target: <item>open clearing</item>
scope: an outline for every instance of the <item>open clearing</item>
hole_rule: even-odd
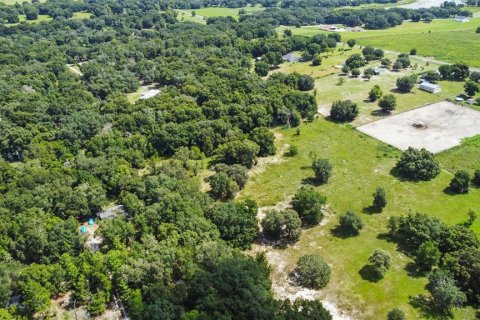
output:
[[[423,148],[435,153],[451,148],[460,144],[462,139],[473,136],[480,133],[480,112],[472,109],[444,101],[406,112],[364,125],[356,129],[386,143],[396,147],[402,150],[406,150],[410,146],[418,149]]]
[[[239,10],[244,9],[247,13],[252,12],[265,10],[265,8],[258,5],[256,6],[248,6],[240,8],[215,7],[209,7],[191,10],[187,11],[191,12],[195,11],[195,13],[203,17],[215,17],[224,16],[222,17],[230,16],[238,20],[239,16]]]
[[[396,27],[383,30],[369,30],[362,32],[341,32],[343,42],[352,39],[356,39],[358,44],[363,45],[370,45],[386,49],[404,52],[408,52],[411,48],[416,48],[419,55],[435,57],[438,59],[453,63],[463,62],[475,67],[480,67],[480,55],[472,53],[480,51],[480,34],[474,32],[480,24],[480,17],[476,17],[465,23],[456,22],[453,18],[449,19],[437,19],[429,23],[407,21]],[[297,34],[311,36],[315,34],[328,32],[320,30],[318,26],[306,26],[299,28],[281,26],[277,30],[281,32],[286,29],[291,29],[293,34]]]
[[[387,311],[397,306],[406,311],[408,319],[425,318],[423,314],[409,304],[409,296],[425,293],[426,277],[412,277],[407,270],[411,259],[398,251],[395,244],[387,241],[381,236],[386,230],[388,217],[420,212],[436,217],[449,224],[466,222],[468,209],[480,208],[480,189],[472,188],[469,194],[451,196],[444,192],[452,177],[453,173],[443,170],[435,180],[417,183],[401,181],[390,174],[401,152],[346,125],[339,125],[320,118],[310,123],[302,124],[300,136],[296,134],[296,128],[278,130],[284,139],[276,145],[279,150],[283,144],[297,145],[300,153],[294,157],[285,157],[281,162],[269,164],[263,172],[251,177],[242,193],[241,198],[249,197],[257,201],[260,206],[273,206],[289,197],[314,174],[310,167],[309,152],[316,151],[320,157],[329,159],[333,165],[333,174],[328,184],[316,187],[326,197],[332,215],[320,225],[304,231],[298,243],[285,249],[268,249],[274,259],[285,271],[292,270],[299,257],[305,254],[319,254],[332,266],[332,277],[328,286],[319,293],[319,298],[330,302],[353,319],[384,319]],[[363,279],[359,272],[375,249],[382,249],[391,253],[393,267],[380,282],[374,283]],[[462,168],[478,168],[478,142],[475,147],[462,145],[436,155],[443,169],[449,169],[453,158],[462,155]],[[330,231],[338,224],[338,217],[350,209],[359,214],[366,225],[358,237],[339,238]],[[382,214],[369,214],[363,210],[371,204],[373,191],[379,186],[385,188],[389,203]],[[289,283],[284,281],[285,273],[275,267],[272,273],[274,283],[284,283],[288,293],[291,288]],[[472,308],[455,310],[455,319],[474,319],[474,313]],[[471,229],[480,235],[480,223],[478,219]]]

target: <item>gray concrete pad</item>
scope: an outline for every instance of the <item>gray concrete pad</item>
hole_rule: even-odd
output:
[[[405,112],[364,125],[356,128],[360,131],[366,134],[402,150],[406,150],[410,146],[418,149],[423,148],[435,153],[451,148],[460,144],[462,139],[480,134],[480,112],[467,107],[460,106],[447,101],[443,101],[420,108]]]

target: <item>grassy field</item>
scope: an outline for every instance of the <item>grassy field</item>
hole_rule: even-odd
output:
[[[450,225],[466,221],[468,208],[480,208],[480,189],[473,189],[469,194],[457,196],[448,195],[444,192],[453,174],[444,170],[434,181],[418,183],[403,182],[391,175],[390,171],[396,162],[400,152],[380,142],[358,132],[350,126],[338,125],[318,118],[312,123],[302,125],[300,136],[295,135],[296,129],[286,129],[277,131],[284,137],[282,143],[298,145],[300,154],[292,158],[284,157],[282,162],[268,166],[264,172],[251,178],[242,194],[242,198],[251,197],[263,206],[276,204],[295,192],[313,173],[309,166],[310,162],[309,155],[310,151],[316,151],[320,157],[328,158],[334,165],[334,174],[327,185],[317,187],[319,191],[327,196],[331,214],[324,225],[307,230],[296,245],[283,250],[273,250],[282,256],[288,268],[292,268],[299,256],[309,253],[319,253],[333,266],[331,284],[322,292],[327,299],[336,301],[340,308],[356,315],[354,319],[383,319],[388,311],[394,307],[400,307],[406,311],[409,319],[422,317],[420,311],[412,308],[407,297],[425,292],[426,279],[422,277],[410,277],[406,268],[411,259],[396,251],[396,245],[388,242],[380,237],[385,231],[388,217],[418,212],[422,212],[439,218]],[[394,268],[379,283],[373,283],[363,279],[358,272],[367,262],[369,256],[377,247],[389,251],[392,256]],[[351,209],[360,214],[366,225],[358,237],[343,239],[333,235],[330,231],[337,225],[338,216]],[[379,185],[386,189],[389,203],[382,214],[361,213],[372,202],[371,194]],[[449,158],[462,154],[471,165],[478,160],[478,153],[462,153],[463,146],[444,153],[438,157],[443,167],[447,169],[451,167]],[[456,319],[473,319],[473,311],[470,309],[456,310]],[[476,232],[480,234],[480,223],[478,220],[473,227]]]
[[[451,225],[466,222],[468,209],[480,210],[480,189],[472,188],[469,194],[452,196],[445,192],[455,170],[466,169],[471,172],[480,167],[478,156],[480,148],[480,136],[468,139],[460,146],[443,152],[436,156],[443,170],[433,181],[416,183],[402,181],[390,174],[401,152],[354,129],[354,126],[379,119],[376,103],[365,102],[369,89],[377,83],[385,93],[393,92],[397,96],[398,108],[395,112],[401,112],[453,97],[463,91],[463,82],[439,82],[443,90],[436,95],[417,90],[408,94],[399,94],[394,91],[396,78],[423,70],[435,70],[439,64],[423,62],[420,57],[411,56],[412,65],[417,64],[417,69],[398,72],[388,71],[367,81],[341,76],[340,71],[341,65],[350,54],[359,53],[359,48],[349,49],[341,45],[334,52],[324,53],[321,66],[313,67],[309,62],[285,63],[272,72],[297,72],[310,75],[315,78],[316,99],[320,107],[329,106],[336,99],[350,99],[358,103],[361,115],[350,125],[338,125],[321,118],[301,126],[300,135],[296,135],[296,129],[276,129],[282,139],[277,139],[277,150],[285,149],[285,145],[297,145],[300,153],[294,157],[283,157],[276,163],[268,165],[261,173],[252,175],[239,198],[253,198],[262,206],[270,206],[280,203],[293,194],[301,186],[308,183],[313,175],[310,165],[309,153],[314,151],[322,158],[328,158],[334,166],[334,173],[328,184],[316,188],[328,198],[329,213],[324,224],[304,231],[299,242],[285,249],[268,249],[270,257],[275,257],[272,262],[274,283],[284,281],[285,273],[291,271],[300,256],[311,253],[321,254],[332,267],[332,278],[329,285],[321,293],[323,299],[332,302],[356,319],[384,319],[390,308],[399,307],[405,311],[408,319],[419,319],[428,317],[409,304],[409,297],[425,292],[426,278],[409,274],[408,267],[412,260],[396,250],[396,245],[383,239],[389,217],[418,212],[427,213]],[[359,271],[367,264],[369,255],[377,248],[387,250],[393,258],[393,267],[383,279],[376,283],[363,279]],[[330,231],[338,224],[338,217],[348,210],[354,210],[365,221],[365,227],[357,238],[339,238]],[[365,209],[371,204],[373,191],[379,186],[385,188],[389,203],[382,214],[371,214]],[[455,319],[474,319],[474,311],[470,308],[455,310]],[[471,228],[480,236],[480,218]],[[387,57],[394,61],[395,55],[387,52]],[[369,66],[378,66],[378,62],[371,62]],[[344,78],[342,85],[338,85],[339,78]],[[277,265],[286,266],[279,269]]]
[[[370,30],[363,32],[342,32],[341,34],[344,41],[355,38],[360,45],[371,45],[391,50],[407,52],[412,48],[416,48],[419,55],[436,57],[437,59],[452,62],[464,62],[472,66],[480,67],[480,56],[476,54],[471,54],[474,52],[480,52],[480,34],[475,33],[475,29],[480,25],[480,17],[474,17],[470,22],[464,23],[455,22],[453,19],[438,19],[428,24],[421,22],[417,23],[411,22],[405,22],[401,25],[394,28],[382,30]],[[320,33],[326,32],[319,30],[318,26],[306,26],[301,28],[279,27],[279,32],[290,28],[294,34],[300,34],[309,36]]]
[[[26,16],[24,15],[19,15],[19,23],[7,24],[5,25],[10,26],[15,26],[23,22],[25,23],[32,24],[40,23],[46,21],[51,21],[52,19],[50,16],[46,15],[39,15],[37,20],[26,20]],[[85,12],[76,12],[71,19],[88,19],[91,15],[91,13]]]
[[[210,7],[192,10],[187,10],[191,12],[195,11],[197,15],[204,17],[210,17],[227,16],[231,16],[236,19],[240,18],[239,17],[239,10],[244,8],[247,13],[251,12],[260,11],[264,10],[266,8],[259,6],[246,6],[248,7],[238,8],[215,7]]]
[[[341,65],[350,54],[360,53],[360,49],[356,48],[352,50],[341,47],[333,53],[323,54],[322,66],[312,67],[310,62],[284,63],[274,72],[290,73],[295,71],[304,74],[309,74],[315,79],[316,97],[320,109],[328,109],[335,100],[350,99],[358,104],[361,113],[352,124],[356,126],[380,119],[386,115],[378,112],[378,105],[367,100],[368,93],[374,85],[379,85],[384,93],[393,93],[397,98],[397,109],[392,114],[409,110],[454,97],[463,91],[463,82],[440,81],[439,83],[442,87],[442,91],[436,94],[432,94],[416,89],[412,93],[400,94],[395,91],[397,78],[422,71],[438,69],[438,65],[433,63],[428,64],[415,57],[411,57],[412,65],[418,64],[417,70],[406,70],[399,72],[387,71],[379,76],[374,76],[369,80],[348,77],[340,74]],[[374,61],[365,67],[379,66],[379,61]],[[397,57],[392,54],[385,55],[393,61]],[[341,78],[344,83],[338,85]]]

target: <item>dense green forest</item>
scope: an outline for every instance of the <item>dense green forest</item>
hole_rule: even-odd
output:
[[[257,205],[253,200],[235,201],[232,197],[245,186],[248,170],[261,158],[275,153],[274,136],[268,128],[276,126],[294,126],[313,119],[318,109],[312,92],[313,79],[307,75],[279,73],[266,79],[260,77],[282,62],[282,55],[291,51],[324,52],[342,40],[339,35],[308,37],[297,36],[277,37],[274,27],[279,24],[332,23],[365,24],[373,29],[393,26],[413,17],[447,17],[463,11],[456,7],[418,11],[393,10],[386,16],[384,10],[331,11],[324,9],[301,15],[312,6],[325,6],[323,1],[283,2],[276,8],[240,19],[210,18],[206,25],[178,22],[173,8],[196,8],[215,5],[238,7],[249,4],[278,5],[268,1],[179,1],[87,0],[83,2],[61,1],[0,6],[0,319],[49,318],[51,301],[67,293],[71,294],[77,306],[85,305],[92,317],[103,313],[111,301],[121,299],[131,319],[332,319],[319,301],[277,301],[272,297],[268,265],[263,255],[244,255],[258,235]],[[90,234],[80,232],[81,225],[113,204],[122,205],[125,211],[112,219],[100,221],[96,233],[104,240],[96,251],[87,246]],[[146,84],[160,88],[160,95],[131,104],[126,96]],[[216,172],[208,179],[212,192],[201,193],[197,175],[206,165]],[[19,22],[19,14],[34,21],[39,14],[52,16],[52,21],[35,24],[5,25]],[[316,204],[296,211],[318,223],[320,211]],[[471,301],[478,301],[478,289],[470,290],[471,283],[465,279],[462,285]],[[299,226],[291,238],[298,238],[300,221],[296,212],[285,215]],[[69,20],[75,12],[90,12],[92,17],[82,20]],[[474,259],[458,249],[450,259]],[[405,221],[391,227],[392,236],[397,234]],[[381,15],[387,24],[368,25]],[[79,65],[78,75],[68,65]],[[333,7],[346,5],[340,0]],[[459,265],[451,262],[451,270]]]
[[[317,312],[322,320],[330,318],[319,302],[300,302],[296,305],[275,301],[270,292],[269,269],[263,257],[247,257],[239,250],[249,248],[257,233],[257,205],[252,201],[234,202],[223,196],[231,187],[241,188],[246,169],[255,163],[256,157],[272,154],[273,138],[267,127],[286,124],[297,125],[304,118],[312,118],[316,111],[313,97],[292,77],[263,80],[251,72],[252,56],[270,55],[274,64],[281,53],[304,48],[312,41],[306,38],[276,39],[273,26],[261,21],[235,22],[229,19],[215,19],[207,25],[177,23],[172,12],[160,13],[159,3],[152,1],[88,1],[82,4],[75,2],[50,2],[38,5],[40,12],[56,16],[55,20],[47,23],[0,27],[0,89],[0,178],[0,302],[2,319],[49,316],[50,301],[67,292],[72,293],[77,306],[85,305],[92,315],[101,314],[112,299],[121,299],[133,319],[298,319]],[[101,221],[97,234],[104,238],[100,250],[92,251],[85,247],[88,236],[80,232],[79,226],[111,203],[122,204],[126,212],[110,220]],[[217,193],[210,196],[200,192],[196,176],[206,157],[217,163]],[[147,83],[161,87],[161,95],[131,104],[124,95]],[[87,9],[94,17],[86,20],[67,20],[70,13]],[[68,69],[66,64],[80,64],[81,77]],[[10,10],[21,10],[31,5],[18,5]],[[212,198],[220,198],[226,202],[215,202]]]

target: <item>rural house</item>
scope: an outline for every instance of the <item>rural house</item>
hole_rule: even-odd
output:
[[[420,85],[420,89],[431,93],[437,93],[441,91],[441,87],[439,85],[435,84],[425,81],[423,81]]]

